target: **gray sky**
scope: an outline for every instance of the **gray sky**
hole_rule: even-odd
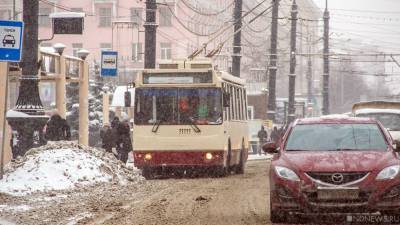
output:
[[[400,0],[328,0],[328,5],[331,15],[331,23],[332,38],[339,38],[345,40],[349,38],[353,40],[359,40],[366,43],[380,46],[385,51],[389,53],[400,53]],[[313,0],[320,8],[325,9],[325,0]]]

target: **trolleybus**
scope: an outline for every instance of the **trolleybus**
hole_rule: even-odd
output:
[[[233,76],[229,73],[213,69],[212,62],[205,60],[177,60],[169,63],[161,63],[158,69],[143,70],[136,79],[133,135],[134,163],[137,168],[141,169],[144,178],[153,178],[164,171],[175,173],[189,170],[204,171],[223,177],[232,171],[243,174],[248,154],[247,100],[244,80]]]

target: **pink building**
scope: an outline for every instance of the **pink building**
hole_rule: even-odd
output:
[[[118,81],[122,83],[128,82],[132,80],[137,70],[143,68],[144,54],[144,29],[143,25],[145,21],[145,1],[139,0],[46,0],[40,1],[39,14],[39,39],[45,39],[51,37],[51,28],[52,24],[48,15],[53,12],[70,11],[86,13],[83,35],[56,35],[53,40],[40,44],[43,46],[51,46],[56,43],[60,42],[67,46],[65,53],[69,55],[75,55],[78,50],[82,48],[91,51],[88,59],[93,67],[100,62],[101,50],[111,49],[117,51],[119,55],[119,76]],[[206,29],[202,28],[200,24],[191,24],[187,18],[189,14],[187,6],[181,3],[171,0],[167,2],[168,6],[163,3],[158,5],[157,20],[158,25],[157,36],[157,61],[170,59],[187,57],[196,47],[201,45],[207,38],[200,38],[193,34],[182,28],[182,24],[204,32],[212,27],[208,24]],[[181,14],[183,18],[177,21]]]

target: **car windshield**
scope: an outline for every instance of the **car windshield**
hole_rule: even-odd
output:
[[[301,125],[295,125],[289,136],[286,146],[286,151],[295,150],[326,151],[331,150],[381,150],[383,151],[387,149],[387,145],[384,137],[379,127],[375,124],[313,124]]]
[[[381,113],[372,113],[368,114],[360,114],[356,116],[359,117],[366,117],[373,118],[381,122],[385,128],[389,129],[390,130],[400,131],[400,116],[399,114]]]
[[[221,90],[217,88],[144,88],[140,89],[136,89],[135,100],[135,124],[142,125],[148,125],[156,123],[158,120],[163,125],[169,124],[170,125],[182,124],[189,125],[194,123],[199,125],[220,124],[222,123],[222,103]]]

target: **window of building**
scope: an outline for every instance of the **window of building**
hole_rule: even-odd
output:
[[[108,8],[99,8],[99,26],[102,27],[109,27],[111,26],[112,18],[112,11],[111,7],[106,7]]]
[[[51,25],[51,18],[50,20],[49,16],[51,13],[51,8],[39,8],[39,16],[38,20],[39,26],[47,27]]]
[[[172,55],[171,43],[160,43],[161,54],[161,58],[162,60],[171,59]]]
[[[83,44],[81,43],[72,43],[72,46],[73,56],[78,57],[78,56],[77,52],[81,49],[83,48]]]
[[[103,50],[111,50],[112,48],[112,47],[111,43],[100,43],[100,49]]]
[[[160,27],[165,26],[172,26],[172,14],[169,8],[167,7],[161,7],[159,10],[159,15],[160,13],[159,20],[159,25]]]
[[[69,9],[73,12],[83,12],[83,8],[71,8]]]
[[[143,59],[143,54],[142,43],[133,43],[132,46],[132,61],[138,62],[136,61],[142,61]]]
[[[143,9],[141,8],[131,8],[130,11],[131,18],[131,22],[137,23],[140,27],[142,24],[142,13]]]

